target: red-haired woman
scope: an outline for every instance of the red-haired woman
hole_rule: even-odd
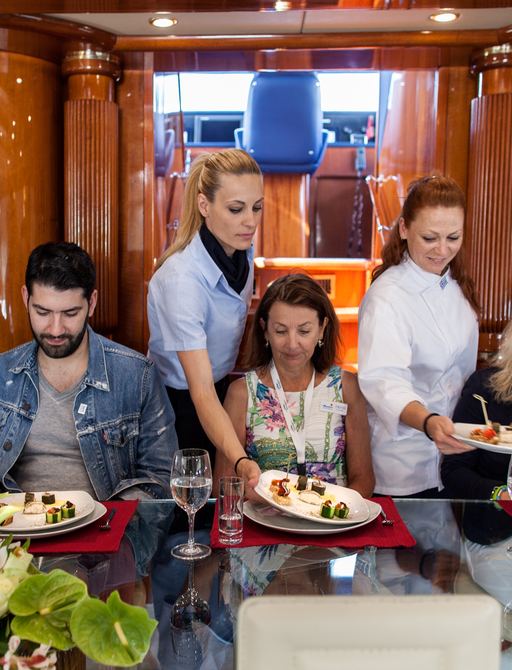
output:
[[[439,472],[441,454],[458,453],[471,448],[453,438],[454,427],[450,418],[465,381],[475,368],[478,338],[478,305],[474,285],[465,268],[462,248],[464,228],[465,199],[462,190],[452,179],[444,177],[427,177],[411,183],[401,214],[382,253],[383,264],[374,270],[373,281],[361,305],[359,320],[359,384],[370,406],[369,420],[372,433],[372,452],[376,481],[376,492],[398,496],[437,497],[442,487]]]

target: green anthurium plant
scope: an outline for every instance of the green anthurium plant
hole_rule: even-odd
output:
[[[77,647],[90,659],[104,665],[129,667],[140,663],[147,653],[153,632],[157,624],[142,607],[130,605],[122,601],[117,591],[110,594],[106,602],[89,596],[86,585],[82,580],[59,569],[44,573],[39,572],[32,563],[32,556],[28,550],[28,544],[13,543],[11,538],[6,538],[0,547],[0,667],[4,670],[54,670],[58,651],[65,651]],[[26,652],[30,642],[30,652]]]

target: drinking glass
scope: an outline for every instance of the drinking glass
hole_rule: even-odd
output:
[[[177,558],[185,560],[194,560],[206,557],[211,553],[211,547],[194,542],[194,521],[196,512],[205,505],[210,495],[212,487],[212,479],[211,466],[208,452],[200,449],[184,449],[175,451],[171,472],[171,488],[174,500],[188,514],[189,530],[189,535],[187,544],[178,545],[171,550],[171,554]]]
[[[218,521],[219,541],[224,544],[229,545],[234,545],[240,543],[242,539],[243,523],[244,481],[244,479],[237,477],[228,476],[220,478],[219,483],[218,508]]]

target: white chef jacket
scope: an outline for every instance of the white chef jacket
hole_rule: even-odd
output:
[[[400,414],[409,402],[418,401],[432,412],[451,416],[466,379],[475,370],[478,341],[477,316],[448,270],[442,277],[422,270],[407,256],[399,265],[390,267],[371,285],[362,302],[359,312],[358,376],[361,389],[369,404],[373,464],[376,478],[376,492],[391,495],[408,495],[431,488],[442,488],[439,472],[440,455],[435,445],[423,433],[400,422]]]

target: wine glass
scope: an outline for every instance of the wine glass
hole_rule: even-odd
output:
[[[171,488],[174,500],[188,514],[189,530],[189,535],[187,544],[178,545],[171,550],[171,554],[177,558],[185,560],[194,560],[203,558],[211,554],[211,548],[206,545],[195,543],[194,538],[194,521],[196,512],[207,503],[212,487],[212,477],[211,466],[208,452],[200,449],[184,449],[175,451],[171,472]]]

